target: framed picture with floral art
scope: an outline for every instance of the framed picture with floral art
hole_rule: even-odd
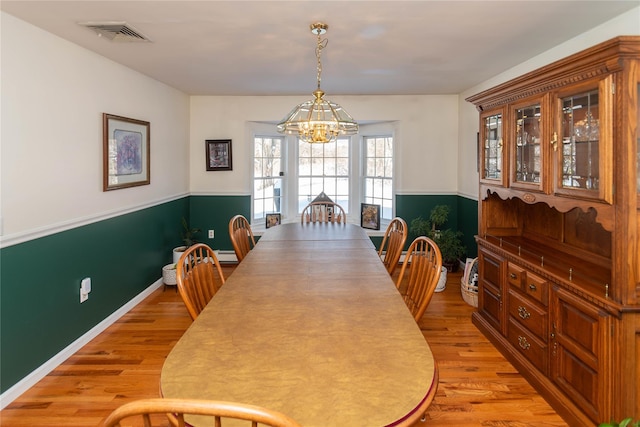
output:
[[[150,184],[150,122],[103,113],[103,191],[107,191],[117,189]]]

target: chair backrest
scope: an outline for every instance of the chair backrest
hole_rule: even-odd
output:
[[[297,422],[282,413],[257,406],[230,402],[201,400],[159,398],[150,398],[137,400],[124,404],[113,411],[102,423],[102,427],[121,427],[120,421],[130,418],[127,422],[128,426],[137,419],[137,426],[142,420],[144,427],[167,426],[167,418],[171,425],[181,427],[189,426],[184,419],[185,415],[193,415],[209,417],[210,421],[206,425],[222,427],[224,419],[247,420],[247,426],[255,427],[259,425],[274,427],[302,427]]]
[[[238,262],[241,262],[249,252],[256,244],[254,236],[249,221],[242,215],[234,215],[229,222],[229,234]]]
[[[393,274],[397,266],[408,235],[408,228],[406,223],[401,217],[396,217],[389,223],[382,241],[378,254],[381,258],[389,274]]]
[[[405,303],[417,322],[421,319],[434,293],[441,274],[442,262],[441,253],[436,243],[432,240],[424,236],[419,236],[411,244],[405,257],[396,285],[402,296]]]
[[[191,246],[183,253],[178,262],[176,267],[177,285],[180,294],[192,319],[194,320],[224,283],[225,281],[219,261],[212,249],[208,246],[200,243]]]
[[[301,223],[329,222],[334,223],[340,223],[345,224],[347,220],[345,210],[338,204],[333,202],[323,201],[309,203],[303,210],[301,216]]]

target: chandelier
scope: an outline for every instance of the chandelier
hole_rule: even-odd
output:
[[[328,40],[320,38],[328,30],[328,25],[319,22],[310,25],[311,32],[317,36],[316,56],[317,60],[317,88],[313,93],[315,98],[298,105],[276,126],[279,133],[295,134],[304,141],[310,143],[326,143],[335,141],[339,135],[352,135],[358,133],[358,124],[341,106],[323,98],[324,94],[320,87],[322,66],[321,61],[321,51],[327,46]]]

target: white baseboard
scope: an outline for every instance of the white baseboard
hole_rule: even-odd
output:
[[[217,255],[218,257],[219,262],[223,263],[228,262],[238,262],[237,258],[234,251],[230,251],[220,250]]]
[[[125,314],[137,305],[154,291],[163,285],[162,277],[155,282],[135,297],[76,340],[64,349],[33,371],[20,381],[0,395],[0,411],[8,405],[38,382],[94,338],[96,337]]]

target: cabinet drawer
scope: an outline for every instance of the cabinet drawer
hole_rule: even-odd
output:
[[[546,307],[548,303],[549,282],[544,279],[530,272],[527,272],[524,283],[524,290],[527,295],[535,299],[541,303]]]
[[[530,301],[522,294],[510,288],[509,293],[509,301],[508,305],[509,315],[518,322],[525,328],[539,337],[545,344],[548,340],[548,313],[535,304]]]
[[[508,263],[507,270],[507,282],[513,287],[522,289],[525,293],[538,301],[548,307],[548,299],[549,285],[546,280],[527,270],[513,263]]]
[[[514,263],[509,262],[507,268],[507,282],[512,286],[516,287],[521,288],[526,274],[525,270],[517,265],[513,264]]]
[[[539,370],[546,376],[548,373],[548,346],[537,338],[534,334],[523,328],[519,322],[510,317],[508,324],[508,339],[512,346],[518,350],[522,354]]]

